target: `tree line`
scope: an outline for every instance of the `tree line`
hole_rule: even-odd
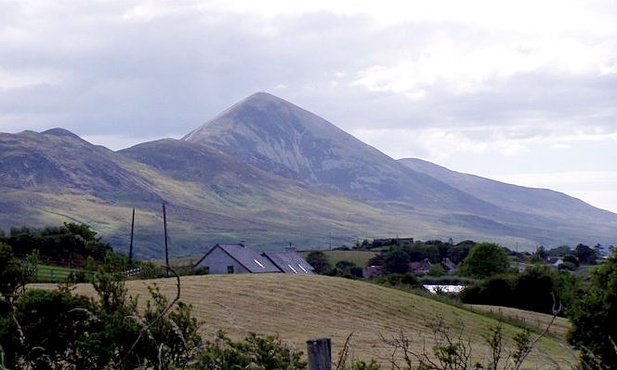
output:
[[[14,254],[21,256],[36,254],[40,257],[50,259],[58,264],[62,264],[80,267],[85,267],[88,257],[97,262],[103,262],[109,252],[113,252],[112,247],[97,236],[97,232],[91,229],[88,225],[69,222],[64,222],[62,226],[48,226],[41,228],[35,228],[27,226],[11,227],[8,233],[0,229],[0,242],[11,246]]]

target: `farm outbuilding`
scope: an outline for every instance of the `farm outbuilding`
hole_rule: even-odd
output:
[[[313,268],[293,249],[288,249],[283,252],[268,252],[260,253],[242,244],[216,244],[194,265],[198,268],[205,268],[209,274],[231,274],[254,273],[282,273],[313,274]]]

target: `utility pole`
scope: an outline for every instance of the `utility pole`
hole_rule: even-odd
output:
[[[133,208],[132,211],[132,215],[131,234],[130,239],[129,258],[129,267],[132,266],[133,254],[133,247],[134,233],[135,213],[135,208]]]
[[[164,201],[162,205],[163,210],[163,214],[164,232],[164,237],[165,253],[166,273],[166,277],[169,277],[169,264],[168,243],[167,225],[166,214],[166,209]]]

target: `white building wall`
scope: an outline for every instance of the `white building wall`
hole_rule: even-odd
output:
[[[208,268],[210,274],[228,274],[228,266],[233,266],[233,270],[235,274],[242,273],[249,273],[249,271],[242,266],[233,259],[226,253],[221,249],[217,247],[207,256],[202,261],[199,266]]]

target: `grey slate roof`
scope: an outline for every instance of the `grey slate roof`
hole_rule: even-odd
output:
[[[313,267],[309,264],[294,250],[287,250],[283,252],[264,252],[262,255],[266,257],[277,267],[284,273],[309,274],[313,274]]]
[[[217,244],[213,247],[212,247],[198,263],[198,264],[206,258],[213,251],[217,248],[219,248],[245,268],[252,273],[271,272],[280,272],[280,270],[267,258],[261,255],[257,252],[241,244],[233,244],[229,245]]]

